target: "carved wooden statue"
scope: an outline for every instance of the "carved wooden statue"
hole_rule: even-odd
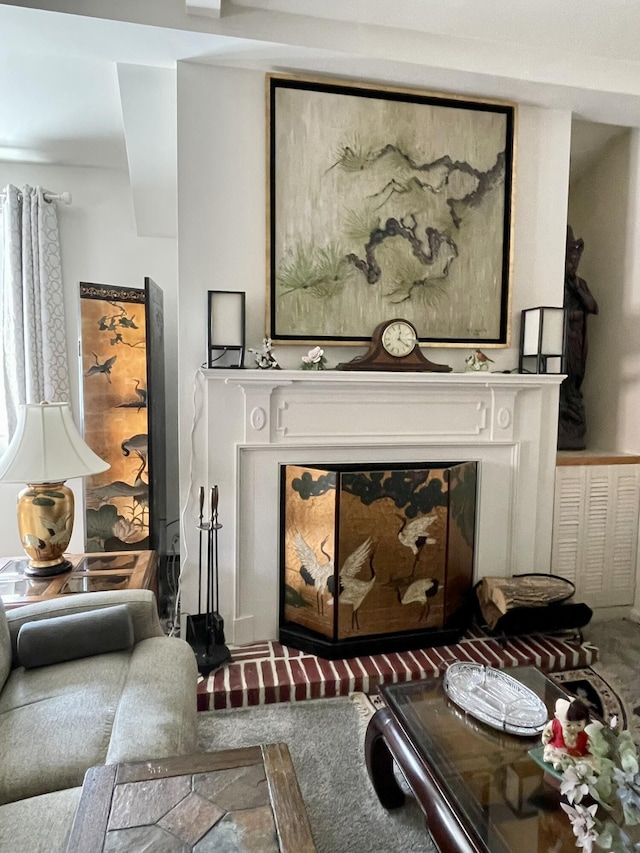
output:
[[[564,295],[564,306],[567,311],[567,325],[565,345],[566,377],[560,388],[559,422],[558,433],[558,450],[580,450],[585,448],[586,425],[584,403],[581,388],[585,373],[587,354],[587,315],[598,313],[598,306],[585,281],[576,274],[585,243],[581,238],[575,239],[570,225],[567,232]]]

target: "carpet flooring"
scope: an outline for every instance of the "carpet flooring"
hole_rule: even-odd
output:
[[[402,808],[389,813],[380,805],[371,786],[364,762],[364,736],[368,714],[362,712],[362,705],[347,696],[202,713],[198,715],[199,748],[209,751],[283,741],[289,745],[318,853],[438,853],[426,831],[421,811],[414,800]]]

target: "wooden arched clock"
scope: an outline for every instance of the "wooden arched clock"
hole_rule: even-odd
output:
[[[452,368],[448,366],[431,362],[423,354],[420,348],[416,329],[409,321],[399,318],[382,321],[373,331],[368,352],[349,361],[337,365],[337,369],[344,370],[414,371],[451,372]]]

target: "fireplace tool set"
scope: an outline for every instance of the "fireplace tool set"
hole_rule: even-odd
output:
[[[200,486],[199,501],[199,521],[198,525],[199,537],[198,572],[198,614],[187,616],[187,640],[194,650],[199,671],[206,676],[213,670],[231,661],[231,655],[225,643],[224,623],[219,611],[218,566],[218,530],[223,526],[219,523],[218,512],[218,485],[211,488],[209,521],[204,521],[205,488]],[[203,548],[206,534],[206,611],[202,613]]]

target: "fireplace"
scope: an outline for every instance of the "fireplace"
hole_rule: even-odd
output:
[[[448,463],[301,465],[282,465],[280,497],[280,607],[279,636],[281,643],[327,658],[340,658],[456,642],[468,621],[472,594],[477,462]]]
[[[218,485],[220,495],[219,566],[219,598],[228,642],[239,644],[279,639],[279,583],[280,471],[282,465],[364,465],[376,460],[409,467],[419,460],[442,464],[455,460],[478,462],[476,532],[473,562],[473,584],[486,575],[508,576],[525,572],[550,572],[559,377],[548,375],[391,373],[326,371],[203,369],[197,388],[195,429],[188,439],[192,461],[190,470],[181,471],[183,516],[182,545],[183,574],[182,593],[183,612],[197,612],[198,486]]]

